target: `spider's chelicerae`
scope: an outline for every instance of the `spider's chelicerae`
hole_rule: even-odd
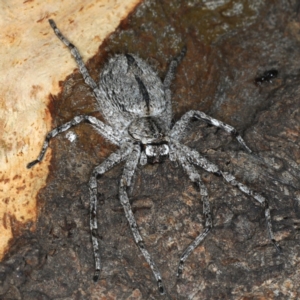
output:
[[[233,135],[248,153],[252,152],[241,137],[233,127],[211,117],[200,111],[193,110],[186,113],[173,126],[170,85],[175,73],[176,68],[185,55],[186,49],[182,50],[179,56],[171,61],[165,78],[163,82],[147,63],[133,54],[116,55],[110,59],[101,72],[98,86],[89,74],[76,47],[65,38],[56,26],[54,20],[48,20],[58,38],[69,48],[85,81],[93,91],[106,123],[104,123],[92,116],[86,115],[80,115],[75,117],[70,121],[54,129],[47,134],[41,151],[37,159],[26,165],[30,168],[42,160],[52,138],[83,122],[89,123],[101,135],[120,148],[99,165],[94,168],[89,181],[90,201],[90,226],[95,262],[94,282],[98,280],[101,267],[99,249],[97,237],[97,176],[103,174],[124,160],[125,164],[119,187],[119,197],[136,243],[151,268],[161,294],[165,293],[160,272],[145,246],[133,214],[128,197],[127,192],[138,163],[143,164],[161,162],[167,157],[181,165],[189,177],[199,188],[201,198],[203,202],[203,213],[205,220],[204,229],[186,249],[180,257],[177,276],[181,274],[185,262],[194,249],[202,242],[212,228],[212,220],[207,189],[202,181],[198,172],[194,166],[198,166],[207,171],[223,177],[226,181],[257,201],[264,207],[268,233],[271,241],[277,249],[279,249],[272,230],[270,212],[267,200],[262,196],[236,180],[234,176],[226,172],[221,171],[218,166],[209,161],[194,150],[180,143],[191,120],[195,118],[218,127]]]

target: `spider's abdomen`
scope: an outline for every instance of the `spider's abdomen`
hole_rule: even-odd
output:
[[[109,109],[114,111],[115,115],[120,115],[126,119],[126,123],[128,124],[135,118],[150,116],[160,116],[166,109],[166,104],[163,84],[158,76],[148,64],[137,56],[130,54],[124,55],[117,55],[110,59],[108,63],[104,68],[100,75],[99,87],[106,99],[105,105],[110,106]]]

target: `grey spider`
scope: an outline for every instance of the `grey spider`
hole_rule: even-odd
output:
[[[76,116],[70,121],[54,129],[47,134],[41,151],[37,159],[28,164],[26,168],[30,168],[42,160],[52,138],[83,122],[89,123],[101,135],[120,148],[99,165],[94,168],[89,181],[90,201],[90,226],[95,266],[94,282],[98,280],[101,269],[99,247],[97,237],[97,176],[103,174],[124,160],[125,164],[119,187],[119,197],[132,232],[135,242],[150,266],[157,283],[160,294],[164,294],[165,290],[159,270],[145,247],[143,239],[140,233],[131,208],[127,192],[138,163],[142,164],[161,162],[167,157],[172,161],[177,161],[183,168],[191,180],[198,186],[203,204],[203,213],[205,220],[204,229],[186,249],[180,257],[177,276],[182,273],[184,263],[192,252],[205,238],[213,226],[207,189],[195,167],[200,167],[207,171],[223,177],[227,182],[236,187],[246,194],[251,196],[264,207],[268,233],[272,243],[279,251],[279,247],[274,238],[271,222],[270,211],[267,200],[262,196],[236,180],[234,176],[226,172],[221,171],[218,166],[209,161],[194,150],[180,143],[191,120],[195,118],[220,128],[233,135],[248,153],[253,153],[238,133],[233,127],[209,116],[200,111],[191,110],[185,114],[173,126],[170,85],[178,65],[185,55],[186,47],[182,50],[178,57],[172,60],[163,82],[147,63],[133,54],[116,55],[110,59],[100,74],[99,85],[91,78],[76,47],[67,40],[59,30],[53,20],[49,20],[50,25],[59,39],[67,46],[72,54],[87,85],[92,89],[98,104],[99,109],[102,113],[106,123],[102,122],[93,116],[85,115]]]

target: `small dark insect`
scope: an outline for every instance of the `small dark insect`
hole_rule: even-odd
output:
[[[265,71],[262,76],[256,77],[255,80],[255,84],[260,85],[261,85],[265,82],[273,83],[272,82],[272,80],[278,77],[278,71],[275,69],[270,69],[272,70]]]
[[[124,167],[119,186],[119,198],[122,205],[136,244],[149,265],[156,280],[160,294],[165,294],[165,290],[160,272],[147,249],[140,232],[133,213],[127,192],[132,183],[132,179],[138,164],[157,163],[161,162],[168,158],[172,161],[177,161],[182,167],[192,182],[196,183],[203,206],[204,224],[202,232],[187,247],[180,257],[177,272],[177,277],[182,274],[184,263],[193,251],[205,238],[213,226],[207,189],[196,167],[200,167],[208,172],[221,176],[230,184],[255,200],[263,207],[269,236],[274,246],[279,249],[272,230],[270,211],[267,199],[240,182],[231,174],[220,170],[218,166],[196,151],[185,145],[180,141],[186,136],[186,131],[193,119],[200,120],[224,130],[232,135],[248,153],[253,153],[233,126],[231,126],[211,117],[200,111],[193,110],[186,112],[174,125],[172,121],[172,107],[170,86],[175,74],[176,68],[185,55],[186,49],[185,47],[176,58],[171,61],[163,82],[157,74],[144,60],[133,54],[117,55],[111,58],[101,71],[98,84],[93,80],[84,64],[77,48],[67,40],[56,26],[53,20],[49,20],[51,26],[57,36],[69,49],[74,58],[87,85],[92,89],[99,108],[103,115],[105,123],[92,116],[86,115],[75,116],[72,120],[54,129],[47,134],[41,151],[37,159],[28,164],[26,168],[31,168],[42,160],[52,138],[65,131],[84,122],[88,123],[101,135],[119,148],[100,164],[94,168],[89,181],[90,203],[90,227],[95,263],[94,282],[99,279],[101,267],[98,236],[97,207],[98,184],[97,178],[121,162],[125,161]],[[275,77],[275,70],[265,73],[262,81]]]

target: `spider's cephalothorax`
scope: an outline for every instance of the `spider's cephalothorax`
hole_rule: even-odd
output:
[[[179,56],[171,61],[164,80],[162,81],[147,63],[133,54],[117,55],[112,57],[102,70],[98,86],[90,76],[76,47],[69,42],[60,32],[53,20],[49,20],[50,24],[58,38],[69,48],[76,61],[85,81],[93,91],[106,123],[102,122],[93,116],[83,115],[76,116],[70,121],[54,129],[47,134],[41,151],[37,159],[26,165],[30,168],[42,160],[47,149],[51,138],[83,122],[87,122],[103,136],[120,148],[104,161],[94,168],[89,181],[90,199],[90,226],[95,262],[95,268],[94,281],[98,280],[101,267],[99,249],[97,237],[97,177],[124,160],[125,164],[119,187],[119,197],[137,245],[151,268],[157,282],[160,294],[165,293],[161,275],[145,246],[134,217],[127,194],[127,190],[131,183],[137,164],[156,163],[161,162],[168,157],[172,160],[176,160],[183,168],[191,180],[199,187],[201,199],[203,203],[203,213],[205,220],[204,229],[186,249],[180,257],[177,275],[182,273],[184,263],[193,250],[202,242],[212,227],[212,221],[207,190],[195,166],[200,167],[209,172],[222,176],[229,183],[238,188],[244,193],[251,196],[264,207],[268,232],[271,240],[275,247],[279,249],[272,230],[270,212],[267,200],[262,196],[236,180],[234,176],[221,170],[196,151],[182,144],[181,140],[191,120],[198,119],[220,128],[233,135],[248,153],[252,153],[242,138],[233,127],[211,117],[200,111],[190,111],[183,115],[179,121],[172,125],[172,111],[170,86],[177,66],[187,52],[184,47]]]

